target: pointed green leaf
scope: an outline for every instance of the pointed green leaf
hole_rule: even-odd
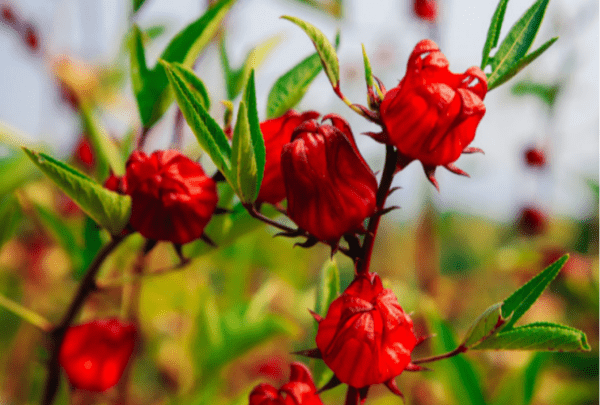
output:
[[[490,337],[472,348],[475,350],[519,350],[542,351],[587,351],[591,350],[587,342],[587,338],[582,331],[562,325],[541,322],[530,324],[509,330]]]
[[[147,0],[133,0],[133,11],[134,13],[138,11],[142,6],[145,2]]]
[[[189,89],[197,98],[202,104],[205,110],[208,111],[210,108],[210,100],[208,92],[203,82],[194,72],[194,71],[178,63],[172,63],[171,67],[180,74]]]
[[[98,178],[101,182],[108,177],[110,169],[115,175],[122,176],[125,172],[125,163],[116,145],[106,130],[101,124],[90,105],[86,103],[80,103],[80,111],[83,122],[97,159],[98,165]]]
[[[151,71],[147,68],[143,46],[142,34],[139,28],[134,25],[130,42],[132,78],[133,85],[143,126],[148,129],[162,116],[173,100],[173,95],[168,86],[168,79],[161,63],[157,63]],[[236,0],[220,0],[209,9],[198,19],[186,27],[175,36],[162,54],[160,59],[171,63],[175,62],[180,63],[186,67],[190,67],[220,27],[225,16]]]
[[[529,54],[510,66],[506,67],[502,73],[495,74],[495,70],[488,78],[488,91],[499,86],[507,81],[514,76],[521,70],[542,54],[545,51],[559,38],[555,37],[545,43],[533,52]]]
[[[339,82],[340,78],[339,69],[339,61],[335,50],[325,35],[321,31],[311,24],[295,17],[287,16],[282,16],[281,18],[285,19],[299,26],[309,37],[313,43],[319,55],[326,73],[334,89],[335,90],[339,89]]]
[[[539,0],[533,4],[513,26],[505,38],[500,45],[495,55],[487,61],[492,67],[492,72],[488,78],[488,82],[494,82],[497,78],[502,76],[516,63],[524,57],[531,46],[539,29],[541,23],[549,0]]]
[[[120,233],[128,223],[131,212],[131,200],[129,196],[120,195],[105,188],[88,177],[62,162],[58,161],[43,153],[33,151],[23,147],[26,154],[41,170],[45,174],[85,212],[100,225],[108,230],[111,234],[116,235]]]
[[[76,260],[80,250],[74,234],[70,228],[66,225],[64,221],[55,214],[43,206],[34,203],[34,208],[37,215],[46,230],[48,230],[65,250],[71,258]],[[77,266],[79,262],[74,265]]]
[[[315,312],[325,317],[330,304],[340,295],[340,283],[339,270],[337,264],[334,260],[328,260],[321,269],[320,282],[317,289],[315,308]]]
[[[245,90],[244,95],[244,100],[247,107],[248,120],[254,154],[254,158],[256,162],[256,195],[258,195],[262,182],[266,160],[266,152],[263,135],[260,128],[260,124],[258,114],[256,96],[254,70],[251,70]]]
[[[165,68],[172,87],[175,91],[176,100],[187,122],[196,136],[201,147],[206,151],[220,171],[227,177],[231,167],[230,165],[231,148],[223,131],[218,124],[208,113],[203,107],[203,103],[196,93],[190,90],[190,86],[181,73],[164,60],[160,62]]]
[[[523,80],[512,86],[511,91],[512,94],[517,96],[532,95],[537,97],[549,107],[553,107],[560,88],[559,84],[552,85],[548,85],[527,80]]]
[[[366,51],[364,44],[362,44],[363,61],[364,63],[365,77],[367,88],[370,89],[373,87],[373,80],[371,64],[367,54]]]
[[[530,361],[524,371],[524,374],[522,379],[523,383],[524,401],[523,400],[524,405],[529,405],[533,398],[535,391],[535,386],[538,379],[539,374],[543,364],[547,358],[548,354],[539,352],[532,356]]]
[[[238,196],[243,203],[253,203],[256,199],[258,193],[256,185],[257,179],[257,169],[251,137],[247,111],[244,101],[240,101],[236,125],[233,132],[232,145],[231,170],[230,181],[237,192]]]
[[[539,297],[545,289],[557,275],[568,259],[570,255],[564,255],[533,278],[515,292],[503,302],[502,308],[502,316],[505,318],[512,317],[505,325],[502,330],[508,332],[511,328]]]
[[[472,325],[466,335],[466,336],[461,345],[462,347],[469,348],[488,338],[497,332],[507,321],[507,319],[503,318],[501,308],[504,303],[496,303],[483,312],[479,317]]]
[[[497,46],[506,9],[509,0],[500,0],[492,18],[488,31],[486,41],[484,45],[482,57],[481,69],[483,69],[487,66],[489,59],[489,54],[492,49]]]
[[[322,65],[319,55],[316,53],[301,61],[277,80],[271,89],[268,97],[267,106],[267,119],[276,118],[281,116],[294,107],[300,102],[312,82],[322,70]]]
[[[154,25],[144,30],[143,33],[144,43],[146,43],[151,40],[158,38],[160,36],[165,33],[166,29],[167,28],[163,25]]]

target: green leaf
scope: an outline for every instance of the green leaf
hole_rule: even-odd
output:
[[[248,120],[256,165],[257,172],[256,175],[256,195],[258,196],[264,173],[264,170],[266,162],[266,150],[263,136],[261,131],[257,107],[255,84],[254,70],[251,70],[244,94],[244,100],[247,107]]]
[[[34,208],[37,215],[46,229],[50,231],[50,232],[75,262],[75,268],[79,265],[78,261],[79,257],[80,249],[74,234],[70,228],[66,225],[64,221],[51,211],[40,205],[34,203]]]
[[[522,378],[523,384],[524,399],[523,404],[525,405],[529,405],[533,398],[535,391],[535,387],[538,376],[543,364],[546,360],[548,355],[544,353],[538,352],[532,356],[530,361],[525,369],[523,379]]]
[[[176,100],[188,124],[196,136],[201,147],[206,151],[220,171],[227,177],[231,170],[231,148],[223,131],[215,120],[211,117],[203,106],[203,103],[196,93],[190,90],[190,86],[183,75],[171,65],[164,61],[160,62],[165,68],[172,87],[175,91]]]
[[[455,356],[445,361],[436,364],[436,369],[440,369],[440,375],[443,375],[448,380],[446,386],[449,392],[453,394],[456,399],[456,403],[471,405],[485,405],[486,403],[480,381],[480,377],[471,363],[468,359],[462,356]],[[436,351],[441,353],[450,351],[456,347],[456,343],[449,327],[443,321],[437,320],[433,324],[438,337],[434,340],[436,344]]]
[[[232,69],[230,65],[225,46],[224,36],[221,41],[220,48],[221,61],[225,72],[227,94],[228,100],[232,100],[240,93],[243,88],[244,83],[248,80],[251,70],[259,67],[273,49],[280,41],[279,37],[270,38],[257,46],[248,53],[241,67],[237,69]]]
[[[536,50],[521,59],[517,62],[507,67],[503,71],[503,73],[495,74],[495,70],[488,78],[488,91],[499,86],[507,81],[538,57],[554,43],[559,37],[554,37],[545,43]]]
[[[582,331],[566,326],[551,323],[539,322],[512,329],[492,336],[473,348],[475,350],[518,350],[541,351],[588,351],[592,349],[588,346],[585,334]]]
[[[102,247],[103,244],[101,236],[101,230],[95,222],[90,217],[86,217],[83,231],[84,247],[81,253],[81,263],[80,267],[75,269],[73,276],[75,280],[81,280],[92,262]]]
[[[299,103],[307,91],[311,83],[321,71],[323,66],[320,59],[319,55],[316,53],[301,61],[277,80],[271,89],[268,97],[267,106],[267,118],[276,118],[281,116],[294,107]]]
[[[493,57],[488,59],[487,64],[491,64],[492,72],[489,76],[489,82],[494,82],[499,77],[503,76],[512,66],[523,58],[531,46],[539,29],[541,23],[549,0],[539,0],[533,4],[513,26],[505,38],[500,45],[497,52]]]
[[[0,222],[2,225],[0,228],[0,248],[11,238],[20,220],[23,216],[18,200],[13,194],[9,194],[0,198]]]
[[[168,86],[168,79],[162,64],[158,63],[150,71],[146,64],[142,34],[139,28],[134,25],[130,41],[131,61],[131,69],[133,88],[138,104],[141,120],[144,128],[149,128],[162,116],[173,100],[173,95]],[[160,59],[171,63],[175,62],[180,63],[186,67],[190,67],[220,27],[225,15],[236,0],[221,0],[211,7],[205,14],[182,30],[175,36],[161,55]]]
[[[502,331],[509,331],[513,326],[538,298],[550,283],[557,275],[568,259],[570,255],[564,255],[541,272],[520,288],[504,301],[501,308],[502,318],[512,317],[503,327]]]
[[[311,24],[295,17],[287,16],[280,17],[287,20],[297,25],[306,32],[313,43],[319,55],[326,73],[334,89],[335,90],[339,89],[339,79],[340,79],[338,58],[335,50],[325,35],[321,31]]]
[[[554,105],[557,96],[560,89],[560,85],[554,85],[552,86],[541,83],[538,83],[527,80],[523,80],[515,84],[511,89],[512,94],[519,96],[528,95],[533,95],[537,97],[549,107],[552,108]]]
[[[84,211],[100,225],[108,230],[111,234],[116,235],[120,233],[128,223],[131,212],[131,197],[120,195],[105,188],[88,177],[62,162],[58,161],[43,153],[33,151],[23,147],[26,154],[40,169],[44,173]]]
[[[155,25],[148,28],[143,31],[144,43],[157,38],[166,32],[166,27],[163,25]]]
[[[472,325],[466,335],[461,346],[467,348],[471,348],[494,334],[502,326],[507,322],[507,319],[503,318],[501,308],[504,303],[496,303],[483,312]]]
[[[142,6],[145,2],[147,0],[133,0],[133,11],[134,13],[138,11]]]
[[[125,172],[125,163],[117,146],[108,133],[99,121],[90,105],[86,103],[80,103],[80,109],[81,117],[88,135],[98,162],[98,179],[103,182],[108,176],[110,170],[118,176],[122,176]]]
[[[200,78],[194,73],[194,71],[178,63],[172,63],[171,67],[180,74],[191,92],[195,95],[202,104],[205,110],[208,111],[210,108],[210,100],[208,92],[204,84]]]
[[[364,44],[362,44],[363,61],[364,63],[365,77],[367,88],[370,89],[372,88],[374,83],[373,82],[372,70],[369,58],[368,57]]]
[[[321,271],[320,280],[317,291],[315,307],[315,312],[325,317],[330,304],[340,295],[340,281],[339,270],[337,264],[334,260],[328,260],[323,266]]]
[[[489,60],[489,54],[492,49],[497,46],[506,9],[509,0],[500,0],[492,18],[488,31],[486,41],[484,45],[482,57],[481,69],[483,70],[487,65]]]
[[[250,131],[250,126],[248,120],[247,110],[244,101],[240,101],[236,125],[233,132],[232,147],[231,167],[230,182],[236,191],[237,195],[243,203],[253,203],[256,199],[258,193],[256,185],[257,179],[257,169]]]

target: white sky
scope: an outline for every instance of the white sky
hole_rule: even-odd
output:
[[[485,100],[487,112],[479,127],[473,146],[481,147],[487,154],[465,155],[456,164],[472,175],[468,180],[440,168],[437,175],[441,190],[439,194],[426,182],[419,163],[415,162],[396,177],[394,185],[401,186],[388,203],[403,206],[395,215],[401,219],[410,219],[418,211],[425,196],[431,197],[437,206],[509,221],[522,204],[535,202],[553,214],[582,218],[591,212],[594,202],[584,178],[598,179],[599,123],[598,85],[599,59],[598,1],[594,0],[552,0],[533,49],[554,36],[562,36],[548,51],[509,83],[489,93]],[[289,0],[239,0],[228,19],[228,47],[232,64],[236,67],[252,47],[274,35],[282,35],[282,41],[257,73],[259,114],[263,114],[268,92],[277,77],[313,51],[312,44],[300,29],[279,17],[285,14],[297,16],[314,24],[332,39],[339,27],[342,37],[339,53],[342,75],[342,90],[353,102],[366,103],[360,43],[364,43],[370,56],[374,73],[391,89],[403,77],[407,58],[415,44],[428,35],[428,29],[410,16],[410,1],[387,0],[375,1],[346,0],[346,18],[340,22]],[[34,139],[43,139],[56,146],[57,153],[65,155],[77,135],[77,119],[59,103],[55,87],[46,65],[22,50],[18,39],[4,27],[0,27],[0,120],[28,133]],[[92,62],[110,63],[118,53],[127,26],[124,0],[21,0],[12,2],[22,15],[37,22],[52,53],[67,53]],[[478,65],[489,22],[496,5],[495,1],[461,0],[442,1],[441,38],[439,44],[449,60],[451,71],[461,72],[471,65]],[[206,2],[197,0],[148,0],[136,21],[145,27],[158,23],[168,24],[168,32],[147,51],[150,66],[173,34],[199,15]],[[359,133],[375,129],[353,113],[334,96],[323,73],[315,82],[299,107],[341,114],[350,121],[361,148],[374,171],[381,170],[383,148]],[[559,97],[556,115],[550,121],[543,105],[533,97],[516,98],[510,94],[511,84],[528,77],[548,83],[566,79],[567,86]],[[197,71],[209,88],[216,118],[221,116],[217,101],[224,98],[223,79],[214,47],[203,59]],[[524,169],[521,160],[522,148],[535,143],[549,145],[551,169],[542,176]],[[508,5],[502,37],[533,0],[512,0]],[[137,118],[125,115],[109,119],[116,131],[123,131]],[[162,128],[170,132],[171,122],[168,117]]]

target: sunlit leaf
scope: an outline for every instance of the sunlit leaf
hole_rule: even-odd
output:
[[[131,213],[131,197],[120,195],[105,188],[88,177],[62,162],[58,161],[43,153],[24,148],[23,149],[27,155],[38,167],[46,175],[85,212],[100,225],[108,230],[111,234],[116,235],[120,233],[128,223]]]
[[[231,171],[230,180],[238,195],[241,201],[245,203],[253,203],[258,195],[256,186],[257,180],[257,169],[249,126],[247,111],[245,103],[241,100],[236,123],[233,133],[232,144]]]
[[[467,348],[469,348],[484,340],[495,333],[499,328],[507,322],[507,319],[503,318],[501,308],[504,303],[497,303],[487,309],[472,325],[467,333],[465,338],[461,346]]]
[[[324,68],[334,90],[338,90],[340,77],[339,70],[339,62],[336,52],[334,48],[327,38],[321,31],[311,24],[304,21],[298,18],[289,16],[282,16],[282,18],[292,22],[300,27],[309,37],[313,43],[319,55]]]
[[[340,281],[339,270],[337,264],[334,260],[328,260],[323,266],[321,270],[320,281],[318,286],[315,307],[315,312],[325,317],[330,304],[340,295]]]
[[[266,162],[266,150],[263,136],[261,131],[257,107],[255,83],[254,71],[252,70],[249,76],[244,95],[244,99],[247,109],[248,119],[256,168],[256,196],[258,196],[264,173],[264,170]]]
[[[506,9],[509,0],[500,0],[492,18],[488,31],[486,41],[484,45],[482,57],[481,69],[484,69],[488,65],[490,51],[497,46]]]
[[[587,342],[586,336],[582,331],[566,326],[551,323],[539,322],[512,329],[492,336],[472,348],[475,350],[518,350],[541,351],[587,351],[591,350]]]

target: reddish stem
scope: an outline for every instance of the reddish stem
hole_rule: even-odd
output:
[[[412,360],[412,364],[420,364],[433,362],[453,357],[453,356],[466,352],[468,349],[464,346],[461,345],[455,349],[447,353],[420,359]]]
[[[382,210],[388,196],[393,179],[398,155],[392,145],[386,145],[386,158],[381,181],[376,194],[376,203],[377,211]],[[357,263],[356,270],[356,274],[364,273],[369,271],[370,264],[374,243],[381,217],[381,215],[374,215],[369,221],[367,232],[363,243],[362,254]]]
[[[344,405],[359,405],[360,401],[359,390],[353,387],[349,386],[348,387],[348,388]]]

